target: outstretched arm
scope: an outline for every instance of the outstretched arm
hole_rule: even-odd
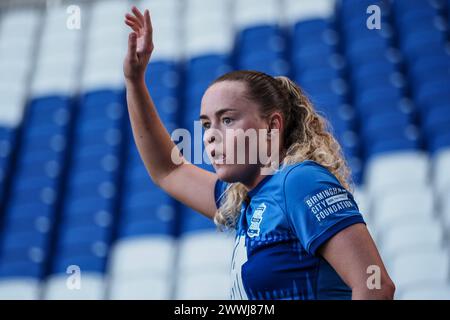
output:
[[[153,43],[153,31],[149,11],[145,10],[143,14],[134,6],[131,13],[125,14],[125,22],[133,31],[129,34],[128,45],[128,51],[123,65],[126,87],[126,95],[133,136],[140,155],[152,180],[173,197],[208,217],[213,219],[216,209],[214,198],[214,186],[217,179],[216,175],[191,164],[183,158],[160,119],[145,83],[145,72],[154,48]]]

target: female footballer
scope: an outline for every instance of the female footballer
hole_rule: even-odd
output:
[[[202,97],[200,117],[204,131],[204,144],[216,173],[208,172],[188,162],[177,149],[160,119],[144,81],[144,75],[153,50],[152,29],[149,11],[141,12],[134,6],[132,12],[125,15],[125,23],[132,29],[128,41],[128,50],[124,63],[128,107],[134,138],[141,157],[154,183],[178,200],[211,219],[220,227],[236,230],[236,241],[231,266],[231,299],[393,299],[395,287],[389,276],[352,195],[348,180],[349,170],[343,157],[340,146],[328,129],[328,121],[318,114],[300,88],[285,76],[274,77],[256,71],[234,71],[221,76],[210,85]],[[266,149],[270,161],[263,160],[258,149],[257,161],[249,161],[255,152],[245,147],[244,162],[236,161],[236,143],[248,129],[267,134],[257,136],[258,148]],[[272,168],[275,158],[278,165],[268,174],[262,169]]]

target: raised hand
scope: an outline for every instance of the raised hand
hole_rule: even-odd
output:
[[[125,22],[133,31],[129,34],[128,43],[128,50],[123,64],[124,75],[127,80],[134,80],[143,79],[145,72],[147,66],[154,48],[152,35],[153,31],[149,11],[145,10],[143,15],[134,5],[132,8],[132,14],[128,13],[125,16]]]

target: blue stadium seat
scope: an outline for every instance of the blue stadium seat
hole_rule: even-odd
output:
[[[420,57],[411,64],[409,68],[410,74],[410,80],[414,88],[414,89],[418,89],[421,83],[425,83],[429,81],[436,81],[437,79],[450,80],[450,56],[447,54],[434,54],[432,55]]]
[[[56,256],[53,263],[52,270],[52,274],[67,274],[68,267],[74,265],[79,267],[82,273],[85,272],[91,272],[104,273],[106,265],[106,258],[86,254],[86,255],[75,256],[70,254],[68,255]]]
[[[425,110],[433,106],[438,105],[448,104],[450,94],[448,90],[448,79],[439,79],[439,78],[432,81],[431,80],[421,84],[420,87],[415,90],[414,95],[420,109]]]
[[[180,225],[181,223],[180,231],[181,235],[189,234],[190,233],[208,230],[214,230],[216,228],[214,224],[211,220],[187,207],[183,207],[181,211],[181,218]]]
[[[181,81],[178,68],[177,63],[170,61],[160,61],[155,62],[151,61],[148,67],[146,74],[146,83],[149,88],[155,88],[155,93],[165,87],[166,89],[176,90],[179,85],[180,81]]]
[[[112,212],[104,210],[99,210],[95,211],[90,208],[86,209],[88,210],[82,211],[78,211],[74,213],[70,211],[66,211],[66,214],[64,218],[64,223],[71,226],[75,228],[89,225],[106,227],[107,226],[112,226],[117,218]]]
[[[428,149],[430,152],[432,156],[436,155],[438,152],[447,150],[450,146],[450,133],[446,132],[448,133],[439,134],[431,137],[428,137],[427,144]]]
[[[174,236],[175,234],[174,224],[172,223],[162,222],[156,219],[149,217],[150,218],[139,220],[134,221],[121,225],[119,232],[119,237],[124,238],[140,236],[156,236],[161,235]]]
[[[317,18],[305,20],[296,23],[293,27],[292,36],[291,36],[294,50],[302,47],[303,46],[310,45],[316,43],[321,42],[325,43],[329,45],[336,45],[338,38],[337,40],[338,35],[332,24],[329,20]]]
[[[8,262],[9,261],[0,260],[0,279],[10,278],[25,277],[35,278],[39,279],[42,278],[45,272],[45,266],[41,263],[37,263],[29,260]]]
[[[11,161],[11,157],[16,141],[16,130],[13,128],[0,126],[0,205],[4,200],[4,190],[6,186],[7,177],[9,176]]]
[[[432,55],[438,53],[445,54],[444,50],[445,44],[445,34],[439,31],[429,30],[422,30],[412,33],[408,33],[404,35],[400,42],[401,48],[412,65],[415,60],[425,55]]]
[[[35,230],[39,230],[43,232],[50,229],[51,225],[55,218],[55,213],[52,209],[52,206],[48,205],[41,203],[43,204],[20,204],[14,205],[10,207],[9,214],[5,217],[4,224],[4,228],[10,232],[16,233],[30,231]]]
[[[67,198],[65,202],[65,215],[74,215],[81,214],[87,211],[96,212],[101,211],[114,212],[114,203],[109,199],[101,197],[95,196],[90,197],[76,198]]]
[[[403,136],[405,131],[412,123],[412,122],[409,116],[403,113],[399,112],[387,112],[383,113],[375,114],[368,118],[363,120],[363,124],[361,128],[365,143],[370,144],[377,141],[384,140],[388,141],[394,139],[399,136]]]
[[[298,47],[293,51],[292,56],[293,72],[297,73],[307,68],[311,68],[330,67],[338,69],[342,69],[343,63],[340,58],[340,56],[335,53],[335,48],[323,42],[318,41],[311,44],[305,44],[301,43],[297,44]]]
[[[95,245],[101,244],[106,246],[110,243],[112,236],[112,230],[111,226],[86,225],[87,226],[73,226],[63,220],[59,230],[60,237],[57,245],[59,252],[64,252],[66,255],[70,250],[75,256],[78,251],[85,253],[84,252],[92,250]]]
[[[357,66],[352,69],[352,86],[354,89],[354,91],[366,90],[370,88],[386,86],[386,84],[390,84],[395,87],[401,88],[405,86],[405,80],[403,75],[399,71],[396,65],[391,63],[386,62],[382,60],[371,63]]]
[[[220,75],[224,74],[232,69],[231,64],[230,57],[227,55],[211,54],[202,56],[194,57],[187,62],[186,69],[187,85],[198,83],[209,83]]]
[[[48,236],[47,232],[41,232],[38,230],[30,230],[25,232],[9,232],[5,234],[2,240],[2,249],[1,254],[4,260],[13,260],[19,258],[23,258],[22,254],[23,255],[28,255],[28,250],[31,248],[40,248],[45,252],[47,248],[48,244]]]
[[[380,155],[387,155],[391,153],[397,152],[410,151],[417,151],[421,150],[421,145],[419,141],[415,139],[410,139],[403,136],[399,136],[398,138],[387,140],[379,141],[373,144],[368,145],[364,145],[363,149],[364,159],[365,162],[369,161],[370,159]]]
[[[366,90],[362,90],[353,93],[355,94],[355,99],[354,99],[356,107],[359,109],[374,107],[378,108],[384,104],[384,103],[388,103],[389,106],[394,105],[402,99],[403,95],[402,91],[392,86],[386,85],[388,86],[381,87],[369,88]]]
[[[450,133],[450,106],[448,103],[440,106],[434,106],[428,110],[424,115],[423,122],[423,128],[429,140],[434,138],[433,137],[445,135]]]
[[[270,25],[261,25],[259,26],[249,27],[241,31],[237,37],[236,43],[237,47],[238,60],[237,64],[239,69],[256,69],[269,74],[274,75],[286,74],[289,70],[286,61],[286,40],[280,29],[276,26]]]

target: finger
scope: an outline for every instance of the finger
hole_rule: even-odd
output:
[[[129,20],[125,20],[125,23],[132,28],[132,30],[138,33],[139,33],[139,29],[134,22],[133,22]]]
[[[145,15],[144,26],[144,31],[145,47],[147,51],[151,53],[151,52],[153,49],[152,31],[152,27],[150,17],[149,11],[147,10],[145,10],[144,15]]]
[[[140,22],[143,27],[144,23],[144,18],[142,14],[136,6],[133,6],[132,8],[132,12],[134,13],[136,17]]]
[[[131,32],[129,35],[129,39],[128,44],[130,57],[133,58],[136,56],[137,40],[137,35],[135,32]]]
[[[147,32],[151,33],[153,31],[152,26],[149,10],[146,9],[144,15],[144,30]]]
[[[136,23],[137,26],[142,27],[142,26],[139,20],[134,16],[128,13],[125,15],[126,19],[130,20]]]

